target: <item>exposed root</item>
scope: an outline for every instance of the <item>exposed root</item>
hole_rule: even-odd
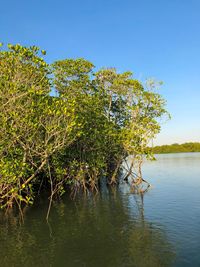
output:
[[[129,167],[127,161],[125,161],[126,165],[126,168],[124,165],[123,168],[126,172],[126,173],[123,179],[125,181],[129,184],[131,188],[131,192],[137,194],[143,194],[148,191],[151,186],[146,180],[142,178],[141,167],[141,165],[142,161],[139,162],[138,167],[138,171],[136,172],[133,171],[134,165],[134,161],[133,159]],[[144,188],[144,183],[148,185]]]

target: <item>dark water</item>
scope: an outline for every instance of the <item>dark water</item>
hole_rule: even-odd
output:
[[[131,194],[129,187],[122,184],[118,190],[111,190],[105,189],[96,196],[80,196],[73,200],[66,196],[62,201],[53,205],[48,225],[45,220],[47,208],[47,203],[41,203],[31,208],[26,211],[24,224],[20,225],[16,216],[10,214],[7,219],[0,213],[0,267],[21,266],[61,266],[116,267],[159,267],[163,266],[200,267],[200,153],[190,153],[186,154],[176,154],[160,155],[157,162],[146,163],[143,172],[144,177],[154,186],[143,198]]]

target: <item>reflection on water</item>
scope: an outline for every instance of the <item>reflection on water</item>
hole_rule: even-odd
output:
[[[174,258],[173,247],[167,239],[166,235],[163,229],[145,220],[142,199],[137,198],[135,204],[130,212],[128,206],[129,194],[121,193],[120,190],[103,192],[95,197],[85,197],[81,196],[74,201],[65,198],[61,203],[54,204],[51,214],[50,225],[47,225],[45,221],[46,204],[41,205],[31,209],[27,212],[24,225],[19,225],[18,220],[12,216],[8,219],[1,220],[0,237],[1,250],[0,251],[1,266],[102,266],[114,267],[121,266],[151,267],[162,266],[170,266]]]
[[[85,197],[80,195],[73,201],[67,196],[60,202],[54,203],[50,216],[49,225],[45,221],[48,203],[41,202],[26,211],[24,224],[20,225],[16,215],[10,214],[7,219],[4,214],[0,214],[0,267],[21,266],[59,266],[117,267],[163,267],[167,266],[174,267],[200,267],[200,153],[187,154],[180,154],[160,155],[157,162],[145,163],[143,175],[154,186],[143,198],[131,194],[130,189],[126,184],[121,184],[119,188],[110,190],[106,188],[98,195]]]

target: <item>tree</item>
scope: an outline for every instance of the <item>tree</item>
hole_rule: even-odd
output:
[[[0,203],[2,207],[6,206],[8,207],[12,206],[14,201],[21,207],[21,202],[30,203],[33,201],[36,185],[43,182],[39,175],[43,172],[53,188],[53,181],[51,180],[50,167],[50,161],[55,174],[54,179],[58,177],[56,172],[61,172],[56,169],[60,165],[54,159],[55,154],[59,153],[63,148],[68,146],[76,137],[73,127],[76,123],[74,112],[73,103],[66,105],[65,101],[60,98],[49,97],[49,93],[51,88],[50,80],[48,76],[49,72],[49,66],[38,55],[39,49],[36,47],[25,48],[19,45],[12,46],[8,45],[9,50],[0,53],[0,59],[1,63],[0,68],[0,123],[2,127],[0,135],[0,173],[1,177],[0,184]]]
[[[57,61],[49,66],[40,55],[46,52],[34,46],[28,48],[18,45],[9,45],[7,50],[0,52],[0,121],[2,128],[0,135],[0,207],[10,207],[16,202],[21,210],[21,203],[33,203],[35,193],[39,193],[41,188],[45,188],[50,191],[50,207],[53,196],[63,194],[67,185],[76,192],[78,189],[98,191],[98,186],[102,177],[106,177],[108,184],[117,184],[120,172],[128,158],[131,158],[131,163],[124,178],[127,182],[131,176],[131,183],[136,192],[142,192],[141,185],[146,181],[142,178],[141,167],[144,156],[149,158],[153,156],[148,146],[150,140],[154,138],[161,128],[157,120],[167,113],[164,108],[165,102],[159,94],[154,92],[157,83],[150,82],[149,87],[145,86],[139,81],[133,78],[132,72],[119,73],[114,69],[104,69],[94,72],[92,63],[84,59],[68,59]],[[52,90],[57,91],[57,97],[50,95]]]

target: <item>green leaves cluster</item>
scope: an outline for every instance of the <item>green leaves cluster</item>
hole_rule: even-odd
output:
[[[9,207],[16,203],[21,207],[21,203],[32,203],[36,194],[44,187],[50,190],[51,197],[55,195],[63,194],[67,185],[74,189],[83,188],[85,191],[89,189],[98,190],[98,183],[103,176],[107,177],[107,183],[116,183],[121,164],[125,158],[132,154],[137,160],[145,155],[152,156],[148,146],[149,142],[161,130],[157,119],[163,116],[166,112],[164,108],[165,102],[159,94],[154,92],[155,83],[151,81],[149,89],[137,80],[133,79],[131,71],[119,74],[115,69],[103,69],[95,73],[93,64],[83,59],[69,59],[57,61],[49,66],[42,57],[46,52],[34,46],[28,48],[20,45],[8,45],[8,49],[0,51],[0,122],[1,126],[0,137],[0,207]],[[57,91],[58,96],[49,96],[52,91]]]

